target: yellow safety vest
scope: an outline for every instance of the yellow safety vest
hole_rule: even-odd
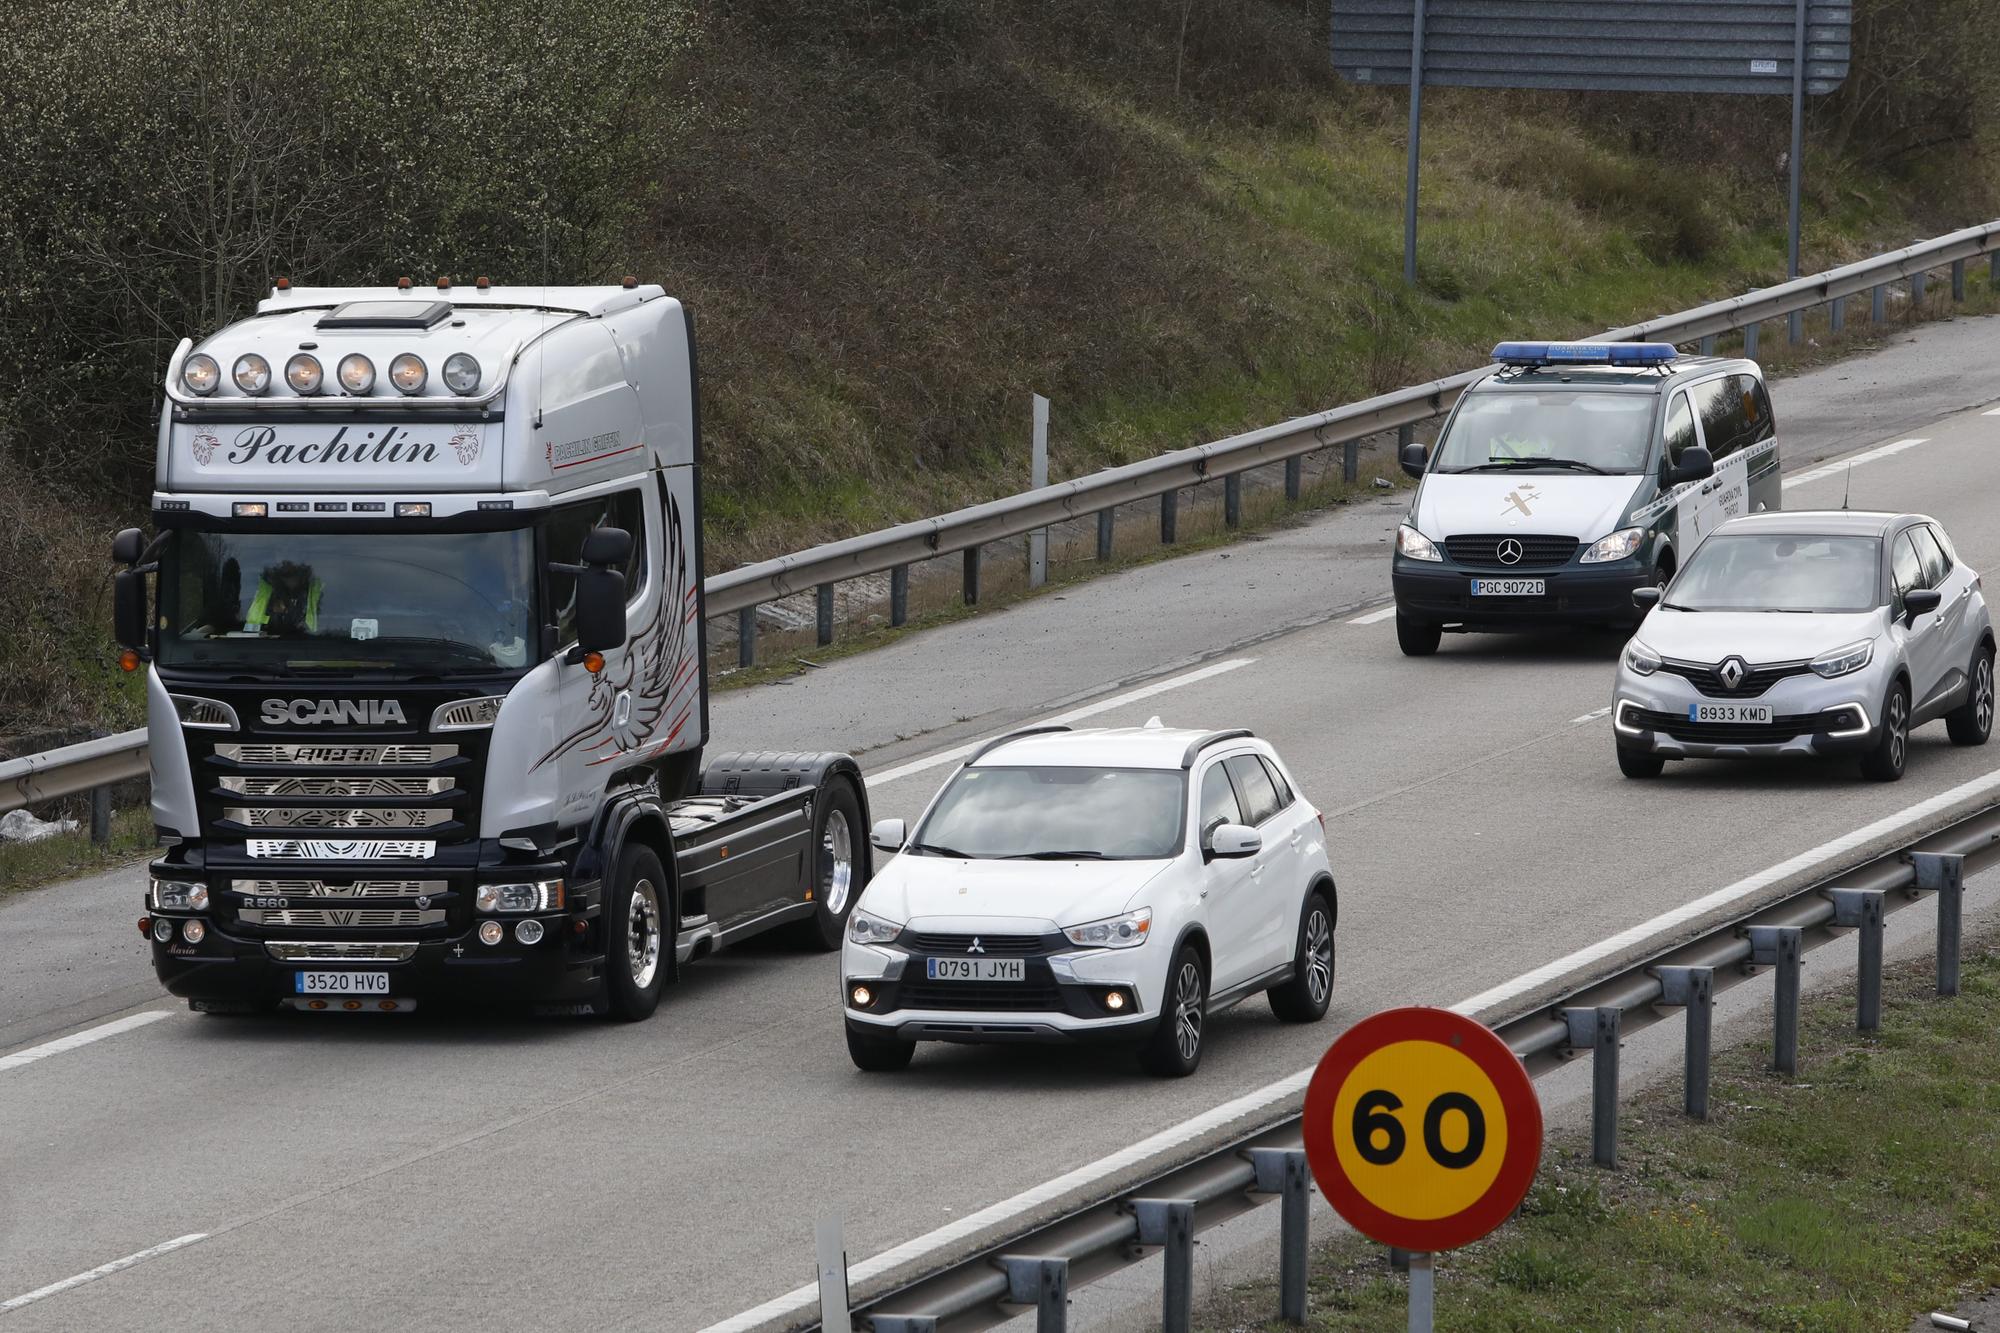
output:
[[[252,603],[244,619],[245,627],[263,628],[269,621],[269,603],[274,591],[268,580],[260,578]],[[313,578],[308,587],[305,624],[308,633],[318,632],[319,606],[324,586],[320,580]]]

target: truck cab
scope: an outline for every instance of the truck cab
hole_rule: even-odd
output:
[[[156,535],[119,534],[116,607],[127,668],[146,670],[154,820],[167,851],[151,868],[147,928],[162,983],[199,1009],[405,1010],[440,999],[503,1000],[643,1018],[682,962],[751,934],[783,926],[812,947],[832,949],[868,871],[866,788],[852,759],[833,752],[703,758],[708,734],[695,343],[689,315],[657,285],[506,289],[481,282],[473,288],[276,289],[253,316],[177,349],[168,367],[152,508]]]

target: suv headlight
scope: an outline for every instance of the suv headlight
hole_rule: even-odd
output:
[[[1407,523],[1397,529],[1397,550],[1399,554],[1412,559],[1437,562],[1442,560],[1442,555],[1433,542]]]
[[[564,906],[565,888],[563,879],[536,882],[480,885],[476,888],[475,899],[477,910],[484,912],[513,913],[558,911]]]
[[[201,883],[155,879],[151,880],[151,905],[156,910],[185,911],[205,911],[209,907],[210,897],[208,888]]]
[[[1873,640],[1851,644],[1824,654],[1812,660],[1809,664],[1810,670],[1823,677],[1832,678],[1850,674],[1867,666],[1872,659]]]
[[[1637,554],[1644,536],[1644,528],[1633,527],[1617,531],[1600,539],[1588,548],[1580,558],[1580,563],[1594,563],[1614,561],[1631,557]]]
[[[850,941],[859,944],[885,944],[894,941],[900,934],[903,928],[901,924],[888,921],[857,909],[851,915],[848,927],[848,937]]]
[[[1624,656],[1625,664],[1636,673],[1642,675],[1650,675],[1659,670],[1661,663],[1660,656],[1636,638],[1628,643]]]
[[[1142,908],[1113,917],[1064,928],[1064,933],[1071,942],[1082,947],[1101,948],[1127,948],[1139,946],[1146,941],[1150,929],[1151,913],[1149,908]]]

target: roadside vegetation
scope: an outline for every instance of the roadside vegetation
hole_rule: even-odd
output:
[[[1909,1328],[2000,1286],[2000,1043],[2000,950],[1990,943],[1967,954],[1960,997],[1939,1000],[1928,962],[1893,968],[1885,979],[1883,1026],[1874,1037],[1854,1032],[1852,992],[1842,990],[1807,1002],[1801,1020],[1801,1073],[1793,1080],[1768,1071],[1769,1042],[1749,1041],[1716,1054],[1709,1124],[1684,1118],[1677,1079],[1653,1088],[1627,1103],[1620,1120],[1620,1168],[1607,1173],[1591,1166],[1588,1132],[1552,1134],[1539,1177],[1519,1217],[1476,1245],[1438,1258],[1437,1324],[1460,1332],[1593,1329],[1611,1333],[1760,1329],[1804,1333],[1874,1333]],[[1407,1304],[1405,1279],[1389,1271],[1382,1248],[1345,1231],[1314,1248],[1308,1327],[1329,1332],[1402,1327]],[[1196,1323],[1207,1330],[1279,1329],[1274,1282],[1235,1287],[1213,1299]]]
[[[0,842],[0,898],[110,869],[146,858],[155,851],[154,828],[149,807],[140,805],[114,811],[109,842],[99,847],[89,840],[87,816],[79,830],[58,834],[33,842]]]
[[[1771,281],[1782,275],[1784,100],[1681,101],[1446,91],[1427,101],[1419,285],[1400,281],[1403,102],[1396,91],[1345,86],[1328,71],[1324,0],[1078,0],[1034,7],[985,0],[555,0],[527,9],[486,0],[332,8],[21,1],[0,60],[0,417],[0,742],[137,721],[138,696],[109,666],[106,538],[144,513],[160,372],[177,339],[244,313],[279,274],[305,285],[488,275],[503,285],[606,280],[633,271],[685,297],[703,334],[709,558],[714,568],[1017,489],[1025,482],[1029,392],[1054,399],[1053,475],[1074,475],[1471,365],[1500,335],[1583,333]],[[1813,103],[1807,168],[1806,263],[1817,268],[1993,215],[1991,143],[2000,79],[1972,0],[1877,0],[1857,6],[1855,70],[1841,93]]]

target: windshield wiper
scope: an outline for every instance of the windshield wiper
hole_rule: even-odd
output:
[[[1457,472],[1475,472],[1489,470],[1509,470],[1531,467],[1557,468],[1581,471],[1601,475],[1609,475],[1606,470],[1580,460],[1561,458],[1520,458],[1491,460],[1487,462],[1453,470]]]
[[[1669,602],[1663,600],[1660,604],[1661,608],[1688,613],[1700,613],[1703,609]]]
[[[966,853],[942,845],[918,842],[914,842],[907,845],[905,850],[931,854],[960,859],[977,859]]]
[[[1098,860],[1107,859],[1105,853],[1093,850],[1047,850],[1010,855],[1000,859],[1057,860]]]

